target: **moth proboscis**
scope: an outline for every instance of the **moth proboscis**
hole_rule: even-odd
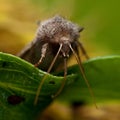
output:
[[[85,74],[84,69],[82,65],[80,55],[79,57],[79,52],[78,48],[80,48],[83,54],[85,55],[86,59],[89,59],[89,56],[88,56],[86,51],[83,46],[78,40],[80,38],[80,34],[79,34],[83,29],[83,27],[80,27],[76,24],[72,23],[72,22],[65,19],[60,16],[56,16],[52,18],[51,18],[40,23],[34,40],[21,51],[18,56],[28,61],[41,69],[47,71],[49,74],[52,70],[53,72],[59,66],[64,63],[64,79],[63,83],[58,91],[55,95],[52,95],[55,97],[61,92],[65,84],[67,72],[67,61],[69,57],[73,54],[75,57],[78,64],[83,77],[89,89],[90,93],[92,96],[95,105],[97,108],[93,92],[89,84]],[[40,84],[36,93],[36,95],[34,103],[35,105],[37,104],[39,95],[43,84],[45,79],[46,79],[46,75],[45,75],[42,80]]]

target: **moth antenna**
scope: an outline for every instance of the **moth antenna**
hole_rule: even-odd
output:
[[[84,30],[84,27],[80,27],[78,28],[79,32],[80,32]]]
[[[40,65],[44,57],[45,57],[48,46],[48,43],[45,43],[42,47],[41,52],[41,56],[38,62],[39,63],[37,63],[33,66],[38,67]]]
[[[69,46],[71,50],[73,53],[73,54],[75,57],[79,66],[80,70],[85,81],[87,86],[88,86],[89,91],[93,99],[94,104],[98,110],[97,104],[96,106],[96,101],[94,95],[94,94],[87,79],[85,74],[84,69],[82,65],[82,63],[80,57],[78,57],[78,56],[72,47],[70,43]]]
[[[34,103],[35,106],[37,104],[39,95],[41,91],[42,86],[47,76],[46,74],[41,81],[41,82],[38,87],[35,98]],[[62,47],[62,44],[60,44],[60,46],[51,64],[47,71],[47,73],[50,73],[51,70],[60,52]]]
[[[77,45],[79,45],[83,54],[86,58],[87,60],[90,59],[90,58],[87,53],[84,47],[81,42],[77,42]]]
[[[52,95],[52,98],[54,98],[60,94],[64,87],[66,82],[67,69],[67,61],[65,56],[64,61],[64,81],[63,79],[62,84],[58,91],[55,95]]]

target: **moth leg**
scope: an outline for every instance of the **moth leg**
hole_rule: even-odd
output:
[[[44,57],[45,57],[48,46],[48,43],[46,43],[42,46],[41,51],[41,56],[39,60],[34,66],[37,67],[40,65]]]
[[[66,82],[67,70],[67,58],[65,56],[64,61],[64,80],[62,81],[62,85],[61,86],[55,95],[52,95],[52,98],[54,98],[58,96],[60,94],[64,87]]]
[[[41,82],[38,87],[35,98],[34,103],[35,106],[37,104],[39,95],[41,91],[42,86],[47,76],[47,74],[46,74],[41,81]],[[62,44],[60,44],[60,46],[52,62],[47,71],[47,73],[50,73],[51,70],[60,52],[62,47]]]
[[[87,59],[89,59],[90,58],[87,53],[84,47],[81,42],[77,42],[77,45],[79,45],[83,54],[86,58]]]

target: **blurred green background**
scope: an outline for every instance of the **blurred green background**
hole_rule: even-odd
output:
[[[0,0],[0,51],[15,54],[21,50],[25,44],[26,44],[34,38],[37,27],[37,21],[46,19],[55,15],[58,14],[76,23],[85,28],[83,32],[81,34],[81,40],[88,52],[88,53],[91,57],[107,55],[118,54],[120,53],[119,45],[120,43],[120,36],[119,32],[120,24],[120,12],[119,14],[120,8],[120,1],[118,0],[99,0],[101,1],[95,0],[18,0],[20,1],[14,0]]]

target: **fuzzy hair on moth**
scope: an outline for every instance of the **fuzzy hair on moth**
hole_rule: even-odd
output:
[[[71,22],[72,21],[67,20],[62,17],[57,15],[52,18],[51,18],[40,23],[35,37],[33,41],[26,46],[18,55],[20,57],[28,61],[41,69],[46,71],[49,73],[57,68],[62,64],[64,64],[64,79],[62,84],[60,88],[56,94],[52,97],[56,97],[62,90],[65,84],[67,72],[67,61],[71,55],[75,55],[74,56],[78,64],[83,77],[89,89],[89,91],[93,99],[95,106],[97,107],[94,96],[93,92],[89,84],[85,74],[84,69],[82,65],[81,59],[79,55],[79,49],[78,51],[79,47],[86,58],[87,59],[89,59],[89,56],[88,56],[86,51],[80,41],[77,40],[80,38],[80,33],[83,29],[83,27],[79,27],[78,25]],[[43,84],[46,78],[46,75],[45,75],[40,83],[36,93],[36,95],[34,103],[35,105],[37,104],[39,95]]]

